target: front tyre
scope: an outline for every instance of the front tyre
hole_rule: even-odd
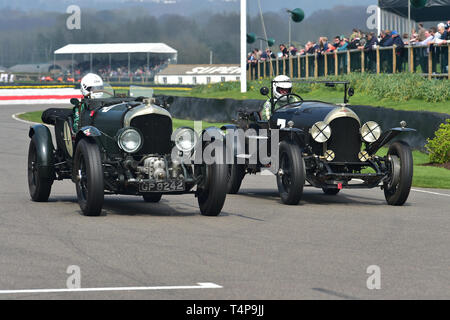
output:
[[[212,165],[206,165],[202,166],[202,174],[205,180],[199,189],[198,196],[198,201],[201,213],[204,216],[218,216],[221,212],[224,205],[227,193],[227,184],[225,182],[227,178],[227,165],[223,164],[214,164]]]
[[[160,202],[162,198],[162,194],[160,193],[147,193],[149,194],[144,194],[143,197],[144,201],[148,203],[158,203]]]
[[[104,193],[103,170],[100,152],[98,146],[93,142],[86,139],[82,139],[77,146],[74,159],[74,167],[76,175],[76,188],[79,205],[82,211],[85,216],[100,216],[104,200]]]
[[[282,202],[287,205],[297,205],[300,201],[303,194],[303,190],[305,182],[305,170],[304,161],[299,147],[294,143],[286,141],[282,141],[279,148],[280,158],[280,168],[277,175],[277,184]]]
[[[40,170],[37,162],[38,162],[36,143],[32,138],[29,145],[28,158],[28,179],[29,191],[32,201],[37,202],[47,202],[49,198],[51,191],[53,180],[42,176],[42,172]]]
[[[407,200],[409,196],[412,184],[413,174],[413,159],[411,149],[407,143],[399,140],[391,145],[388,152],[388,158],[390,162],[391,171],[389,180],[385,182],[383,187],[386,200],[389,205],[396,206],[402,206]]]

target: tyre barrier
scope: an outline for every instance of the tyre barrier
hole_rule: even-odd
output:
[[[357,113],[360,118],[362,123],[369,121],[375,121],[381,125],[383,130],[399,127],[402,120],[406,121],[409,127],[417,130],[417,132],[398,136],[399,139],[406,141],[414,149],[424,150],[428,138],[433,138],[435,131],[439,128],[440,124],[445,122],[450,116],[449,114],[421,111],[403,111],[380,107],[362,106],[350,106],[351,109]],[[173,97],[174,101],[170,107],[170,111],[174,117],[183,119],[194,120],[201,120],[211,122],[230,122],[237,117],[238,110],[256,111],[260,111],[265,101],[261,100],[249,100],[219,99],[210,99],[186,97]],[[158,96],[163,98],[166,96]]]

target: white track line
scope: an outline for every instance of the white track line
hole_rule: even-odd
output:
[[[430,194],[434,195],[450,197],[450,194],[446,194],[435,192],[421,190],[412,188],[411,191],[422,193]],[[358,179],[354,179],[355,181],[364,182],[363,180]],[[360,189],[363,190],[365,189]]]
[[[411,191],[423,193],[435,195],[450,197],[450,194],[446,194],[434,192],[427,191],[415,189],[411,189]]]
[[[27,294],[50,293],[67,293],[90,292],[103,292],[126,291],[144,291],[167,290],[184,290],[207,289],[219,289],[224,287],[213,283],[199,283],[195,286],[165,286],[143,287],[120,287],[98,288],[90,288],[68,289],[40,289],[18,290],[0,290],[0,294]]]
[[[25,113],[26,112],[20,112],[22,113],[13,114],[12,117],[14,120],[24,123],[32,125],[37,124],[36,122],[33,122],[25,120],[19,118],[19,116]]]

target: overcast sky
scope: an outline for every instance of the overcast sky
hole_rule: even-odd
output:
[[[93,8],[101,10],[114,9],[132,6],[143,6],[154,9],[156,14],[168,12],[178,14],[189,14],[196,11],[212,10],[213,11],[239,11],[239,0],[172,0],[168,2],[176,2],[176,4],[164,4],[168,0],[13,0],[0,0],[0,8],[10,7],[15,9],[30,10],[41,9],[47,11],[64,11],[69,5],[76,4],[85,7]],[[325,9],[329,9],[339,5],[354,6],[352,5],[365,6],[377,3],[377,0],[285,0],[281,1],[273,0],[261,0],[263,11],[278,11],[287,8],[295,8],[299,7],[303,9],[307,16],[316,10]],[[258,11],[258,0],[247,0],[248,6],[250,14],[256,14]]]

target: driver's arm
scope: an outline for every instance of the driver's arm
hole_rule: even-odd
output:
[[[267,121],[269,121],[271,116],[271,103],[269,99],[268,101],[266,101],[264,105],[261,114],[262,112],[262,120]]]
[[[78,105],[73,108],[73,128],[74,132],[76,132],[78,131],[80,122],[81,114],[84,110],[84,101],[81,101]]]

